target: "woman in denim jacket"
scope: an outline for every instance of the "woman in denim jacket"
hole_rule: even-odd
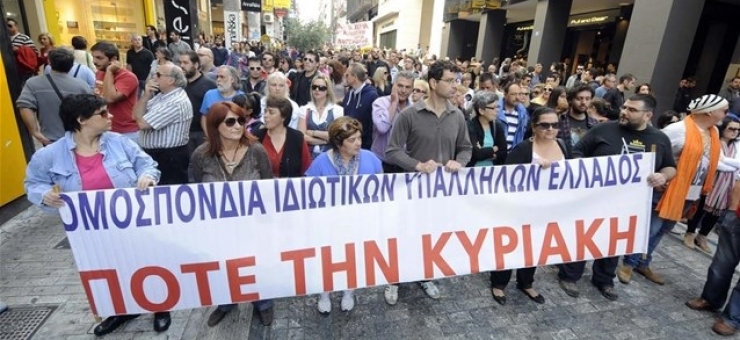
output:
[[[143,189],[156,184],[161,176],[156,162],[135,143],[128,138],[116,133],[110,132],[112,116],[107,112],[106,100],[91,94],[78,94],[65,97],[60,106],[59,115],[66,132],[64,137],[36,152],[28,165],[24,184],[29,201],[49,212],[54,212],[63,205],[59,192],[135,187]],[[127,321],[139,315],[120,315],[107,318],[93,330],[99,336],[110,333]],[[169,312],[155,313],[154,324],[155,331],[160,332],[167,330],[171,322]]]

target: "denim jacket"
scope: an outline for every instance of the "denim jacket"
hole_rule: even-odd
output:
[[[27,167],[26,176],[24,183],[28,200],[48,212],[53,212],[57,210],[42,204],[43,196],[50,190],[54,184],[58,184],[63,192],[82,191],[81,179],[74,155],[75,143],[71,132],[66,132],[64,137],[53,143],[37,151],[33,156]],[[140,176],[146,175],[158,182],[160,178],[160,172],[157,168],[157,163],[130,139],[114,132],[104,132],[100,138],[100,152],[103,156],[103,164],[115,188],[122,188],[135,187]]]

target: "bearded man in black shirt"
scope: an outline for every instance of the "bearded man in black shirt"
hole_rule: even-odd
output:
[[[599,124],[590,129],[576,144],[573,151],[573,158],[617,155],[641,152],[655,152],[655,172],[647,178],[648,185],[659,190],[676,175],[676,163],[672,153],[671,143],[668,137],[662,132],[649,124],[656,106],[656,101],[653,96],[637,94],[629,98],[620,109],[619,120]],[[604,297],[610,300],[615,300],[619,297],[614,291],[614,280],[618,263],[618,256],[594,260],[592,284],[597,287]],[[576,297],[580,294],[576,284],[583,274],[586,261],[561,264],[558,276],[560,286],[569,296]],[[653,219],[657,218],[657,212],[651,208]]]

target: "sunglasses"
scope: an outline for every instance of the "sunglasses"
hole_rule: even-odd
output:
[[[312,84],[311,88],[313,91],[317,91],[324,92],[328,90],[328,88],[327,86],[313,85]]]
[[[225,119],[223,123],[228,127],[232,127],[237,123],[241,126],[245,126],[246,122],[246,118],[245,117],[241,117],[235,118],[236,117],[232,117]]]
[[[544,88],[544,92],[552,92],[553,90],[553,88]]]
[[[314,63],[315,61],[314,59],[310,58],[304,58],[304,60],[303,58],[304,62],[310,63]]]
[[[427,94],[427,91],[425,91],[421,89],[414,88],[413,91],[413,93],[418,93],[416,94],[420,93]]]
[[[249,67],[250,70],[255,71],[260,71],[262,68],[258,66],[259,67]]]
[[[93,116],[95,115],[99,115],[104,118],[107,118],[110,114],[110,112],[106,109],[103,110],[97,113],[94,113]]]
[[[559,123],[546,123],[542,122],[544,123],[536,123],[535,126],[542,130],[555,129],[559,129]]]

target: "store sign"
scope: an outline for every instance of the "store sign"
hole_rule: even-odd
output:
[[[613,22],[620,14],[619,10],[612,10],[606,11],[599,12],[580,15],[574,15],[569,18],[568,23],[568,27],[576,27],[583,26],[596,25]]]
[[[291,0],[273,0],[273,4],[274,8],[279,8],[286,9],[291,8]]]
[[[231,47],[233,43],[241,41],[241,34],[240,11],[230,11],[224,10],[224,15],[225,46],[227,47]]]
[[[181,35],[181,39],[192,47],[193,47],[193,39],[197,34],[195,30],[197,26],[197,8],[195,0],[170,0],[164,2],[164,9],[167,32],[177,32]]]
[[[260,12],[262,11],[262,7],[261,0],[241,0],[241,8],[243,11],[250,12]]]
[[[516,28],[517,31],[529,31],[533,30],[534,26],[532,23],[531,25],[521,26]]]

